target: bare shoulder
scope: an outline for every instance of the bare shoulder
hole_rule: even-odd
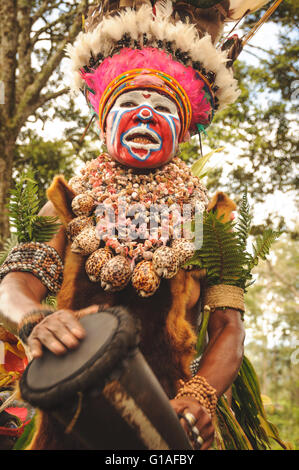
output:
[[[54,236],[47,244],[52,247],[58,252],[62,259],[64,258],[65,251],[67,240],[65,229],[63,225],[61,225],[61,226],[57,232]],[[42,208],[39,213],[40,216],[49,216],[58,217],[58,214],[52,202],[48,201]]]
[[[40,216],[58,216],[57,212],[52,202],[50,201],[48,201],[41,209],[39,213]]]

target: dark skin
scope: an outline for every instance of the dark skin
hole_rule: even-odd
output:
[[[198,374],[206,379],[209,384],[216,389],[217,396],[219,397],[228,390],[236,377],[241,364],[243,355],[244,329],[239,311],[232,309],[216,310],[211,314],[208,327],[209,343],[202,358]],[[85,336],[85,332],[79,320],[83,316],[97,311],[99,307],[95,305],[79,311],[65,310],[59,310],[47,317],[34,328],[28,340],[28,345],[30,353],[33,358],[42,356],[45,347],[57,355],[67,354],[67,350],[77,348]],[[47,289],[37,278],[29,273],[14,272],[7,275],[0,285],[0,302],[4,315],[3,321],[12,332],[16,333],[19,323],[28,312],[45,307],[40,304],[47,294]],[[177,414],[191,412],[197,420],[196,426],[203,440],[202,451],[210,448],[214,439],[214,429],[210,415],[194,398],[188,397],[169,401]],[[66,242],[64,232],[62,228],[58,233],[49,243],[63,258]],[[188,313],[190,317],[200,295],[200,286],[199,281],[195,281],[188,303]],[[41,215],[56,215],[55,210],[50,202],[41,210]],[[188,426],[182,418],[181,423],[187,433]]]

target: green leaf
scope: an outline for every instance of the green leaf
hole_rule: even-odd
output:
[[[21,174],[20,180],[16,184],[15,188],[11,192],[11,197],[8,205],[8,209],[12,227],[16,229],[18,241],[20,242],[27,242],[31,241],[38,242],[46,242],[52,239],[59,229],[61,224],[58,222],[58,218],[46,216],[44,217],[38,215],[39,209],[38,186],[34,178],[34,172],[29,168],[26,173]]]
[[[223,217],[218,215],[217,212],[205,212],[203,215],[203,233],[202,248],[196,252],[192,259],[186,264],[199,266],[207,270],[207,279],[208,285],[223,284],[228,284],[237,286],[246,289],[253,283],[251,271],[258,263],[260,259],[264,259],[269,252],[272,243],[280,234],[269,229],[264,232],[262,236],[256,239],[256,245],[253,246],[254,256],[246,251],[247,241],[251,225],[251,219],[250,210],[247,198],[247,189],[242,198],[240,209],[240,215],[237,224],[232,221],[224,222]]]
[[[264,231],[264,232],[261,236],[257,237],[255,246],[254,244],[253,247],[254,255],[252,258],[250,262],[249,269],[250,269],[257,265],[259,260],[260,259],[261,259],[265,260],[268,254],[269,254],[270,248],[273,243],[281,234],[281,232],[273,231],[272,229],[268,229]]]
[[[50,216],[38,216],[34,221],[32,229],[32,241],[46,242],[52,239],[59,229],[62,224],[57,221],[60,220],[56,217]]]
[[[252,217],[250,213],[250,208],[249,208],[247,192],[247,187],[243,195],[241,204],[239,210],[239,214],[238,223],[236,224],[236,228],[238,236],[240,243],[245,251],[246,247],[247,241],[251,226]]]
[[[238,376],[233,385],[232,389],[233,395],[232,407],[238,421],[244,430],[254,449],[271,449],[271,444],[270,439],[274,439],[280,444],[283,449],[287,449],[287,445],[280,439],[277,429],[268,420],[264,408],[261,396],[260,388],[257,376],[253,367],[247,357],[244,357]]]
[[[225,450],[254,450],[249,440],[237,419],[228,405],[226,398],[223,395],[218,401],[216,413],[217,417],[216,425],[216,429],[217,437],[221,437],[222,447]]]
[[[220,152],[224,150],[224,147],[222,147],[214,150],[202,157],[194,163],[191,167],[191,171],[193,175],[199,178],[203,178],[206,174],[208,172],[204,172],[205,167],[207,163],[210,159],[215,153]]]
[[[41,302],[45,305],[55,308],[57,307],[57,300],[56,296],[50,295],[49,295]]]
[[[200,327],[196,346],[197,356],[197,357],[201,356],[206,346],[207,334],[207,329],[210,316],[210,308],[205,306],[202,313],[202,319]]]
[[[244,252],[241,248],[237,235],[232,229],[233,225],[232,221],[224,223],[221,218],[218,217],[217,213],[210,212],[204,215],[203,228],[203,245],[198,254],[203,266],[207,271],[207,279],[209,284],[222,283],[228,278],[230,282],[233,280],[237,281],[243,273],[243,267],[246,261]]]
[[[11,234],[10,238],[7,239],[4,244],[3,249],[0,253],[0,266],[2,265],[11,251],[18,243],[17,235],[13,233],[14,234]]]
[[[25,427],[23,432],[21,436],[14,445],[13,450],[25,450],[26,448],[30,443],[33,438],[34,434],[36,430],[35,421],[35,417],[37,416],[34,416],[31,420]]]

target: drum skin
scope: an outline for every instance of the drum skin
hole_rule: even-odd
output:
[[[56,356],[47,350],[41,358],[34,359],[27,367],[20,381],[20,391],[23,399],[32,405],[50,414],[64,430],[68,434],[76,441],[76,448],[99,450],[176,450],[193,449],[166,395],[138,347],[139,341],[139,326],[124,307],[112,307],[103,311],[85,317],[80,320],[86,332],[86,336],[77,349],[68,351],[65,356]]]

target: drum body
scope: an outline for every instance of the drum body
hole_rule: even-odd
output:
[[[104,311],[84,317],[80,321],[85,329],[86,336],[77,349],[69,351],[65,356],[56,356],[49,351],[45,351],[42,357],[35,359],[29,364],[22,377],[20,387],[22,398],[32,405],[48,413],[63,426],[64,432],[70,435],[76,442],[76,448],[99,450],[174,450],[193,449],[166,395],[138,347],[139,333],[136,322],[123,307],[113,307]]]

